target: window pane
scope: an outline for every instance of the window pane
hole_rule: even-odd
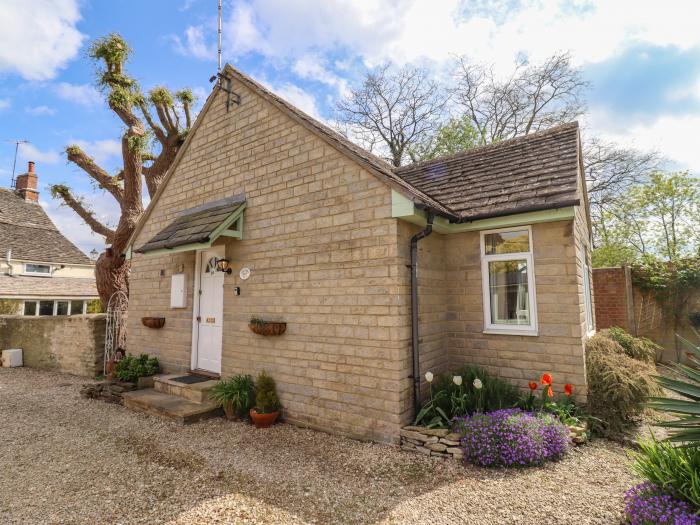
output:
[[[486,255],[529,252],[529,234],[528,230],[515,231],[486,234],[484,237]]]
[[[491,324],[530,325],[530,311],[528,289],[527,260],[514,260],[512,261],[497,261],[488,263],[489,273],[489,288],[491,307]]]
[[[33,264],[27,263],[25,266],[25,273],[33,273],[50,274],[50,266],[48,265]]]
[[[40,301],[39,304],[39,315],[44,316],[49,316],[53,315],[53,301]]]
[[[83,301],[71,301],[71,315],[82,315],[83,311]]]
[[[37,303],[35,302],[25,302],[24,305],[24,315],[28,315],[32,316],[36,315]]]
[[[59,301],[57,302],[56,311],[56,315],[68,315],[68,305],[69,305],[68,301]]]

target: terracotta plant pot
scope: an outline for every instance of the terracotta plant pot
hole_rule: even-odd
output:
[[[165,317],[142,317],[141,320],[143,325],[149,328],[158,329],[163,327],[165,323]]]
[[[273,425],[276,421],[280,414],[279,410],[271,413],[259,414],[254,407],[249,413],[252,421],[256,428],[268,428]]]
[[[287,324],[286,322],[269,322],[267,321],[262,323],[258,322],[252,323],[254,322],[249,323],[249,329],[253,332],[259,335],[268,336],[275,336],[283,334],[286,330]]]

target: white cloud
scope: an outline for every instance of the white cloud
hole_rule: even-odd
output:
[[[41,150],[31,143],[24,144],[21,144],[18,151],[18,166],[25,163],[28,161],[33,161],[40,165],[42,163],[47,164],[56,164],[61,161],[61,154],[54,150]]]
[[[62,99],[87,107],[94,107],[102,103],[102,98],[99,92],[92,86],[88,84],[72,84],[65,82],[60,82],[55,87],[56,94]]]
[[[295,106],[314,118],[323,121],[315,97],[310,93],[291,83],[284,83],[280,85],[268,85],[269,89]]]
[[[42,105],[34,107],[29,107],[25,108],[25,112],[31,115],[36,116],[50,116],[56,113],[55,109],[45,105]]]
[[[66,66],[68,62],[76,56],[85,37],[76,27],[81,18],[78,0],[34,0],[27,2],[8,0],[0,0],[0,18],[2,25],[0,32],[0,73],[17,73],[27,80],[47,80],[55,77],[58,71]]]
[[[104,140],[87,141],[85,140],[75,140],[69,141],[69,143],[78,145],[86,154],[90,156],[99,164],[115,156],[120,156],[122,153],[120,140],[106,139]]]
[[[7,109],[11,106],[11,101],[8,99],[0,99],[0,111]]]
[[[217,50],[215,46],[207,45],[204,34],[204,27],[200,25],[198,26],[190,26],[185,30],[184,41],[177,36],[172,37],[174,42],[176,51],[181,54],[187,56],[192,56],[204,60],[216,60],[217,54]]]
[[[293,70],[300,78],[311,79],[336,88],[340,96],[344,96],[348,94],[349,90],[347,80],[335,74],[325,67],[323,58],[318,55],[307,54],[303,56],[294,63]]]

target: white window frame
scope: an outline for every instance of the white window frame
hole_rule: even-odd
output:
[[[21,316],[34,317],[39,317],[39,302],[53,301],[53,307],[52,316],[57,316],[57,306],[58,302],[68,302],[68,313],[59,317],[68,317],[74,315],[85,315],[86,313],[88,300],[79,298],[69,299],[40,299],[28,299],[22,301],[21,312]],[[35,315],[25,315],[24,312],[26,303],[35,303]],[[75,301],[81,301],[82,305],[80,313],[73,313],[72,308],[72,303]],[[49,316],[40,316],[43,317],[51,317]]]
[[[595,333],[595,328],[593,312],[592,292],[591,271],[589,263],[587,246],[583,245],[581,248],[581,254],[583,278],[583,290],[585,315],[586,331],[589,336]]]
[[[496,334],[530,336],[538,336],[538,330],[535,275],[534,266],[532,229],[530,225],[524,225],[480,231],[480,245],[484,325],[483,333],[490,334]],[[495,261],[524,260],[525,258],[527,266],[528,293],[530,325],[495,324],[491,322],[491,301],[488,264]],[[528,230],[529,252],[524,252],[487,255],[485,251],[485,236],[489,234],[515,231]]]
[[[23,263],[23,274],[28,275],[46,277],[52,277],[52,267],[50,264],[36,263]],[[27,269],[28,265],[40,266],[44,267],[48,267],[49,270],[48,273],[42,272],[32,272]]]

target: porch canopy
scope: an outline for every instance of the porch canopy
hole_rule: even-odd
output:
[[[137,253],[153,255],[201,249],[210,247],[219,236],[227,236],[242,239],[243,213],[246,203],[244,194],[234,196],[211,202],[180,212],[175,220],[159,232],[145,244],[135,249]]]

